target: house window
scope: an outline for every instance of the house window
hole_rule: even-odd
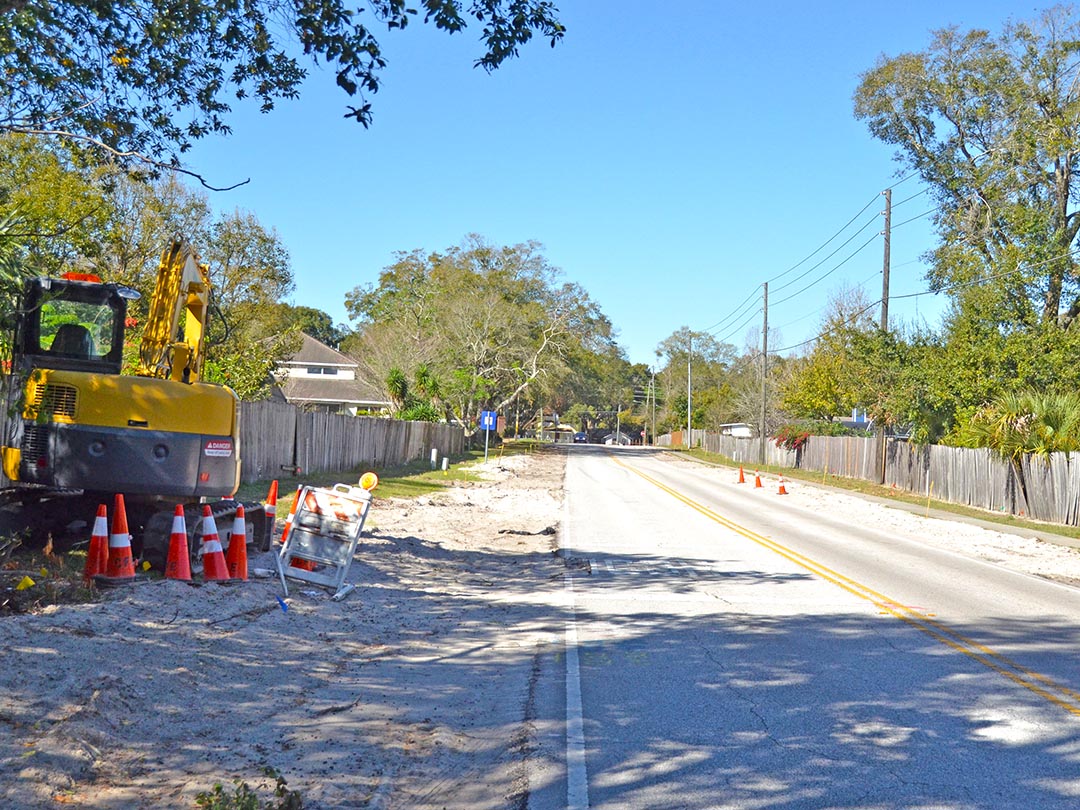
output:
[[[330,367],[308,367],[306,372],[310,375],[337,375],[339,369]]]

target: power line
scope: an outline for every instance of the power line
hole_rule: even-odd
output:
[[[814,250],[801,260],[783,272],[769,279],[767,283],[771,283],[787,275],[796,270],[819,253],[842,234],[870,208],[878,199],[881,194],[876,194],[853,216],[846,223]],[[726,316],[702,331],[710,332],[721,327],[742,315],[748,303],[757,298],[758,292],[756,288]],[[875,219],[871,219],[866,223],[851,237],[818,263],[802,274],[781,287],[777,287],[777,292],[795,283],[809,273],[826,262],[876,219],[876,214]],[[915,175],[913,171],[896,183],[893,187],[898,186]]]
[[[938,295],[963,289],[983,284],[987,282],[1010,276],[1020,272],[1034,269],[1070,256],[1075,256],[1080,250],[1077,248],[1032,264],[1019,264],[1012,269],[966,282],[962,282],[945,286],[938,290],[928,290],[916,293],[888,297],[890,301],[914,298],[926,295]],[[817,335],[797,344],[776,350],[776,353],[792,350],[809,344],[855,321],[861,314],[881,304],[880,298],[847,318],[844,322],[823,331]]]
[[[794,320],[776,327],[779,331],[798,323],[825,312],[831,306],[827,304],[818,309],[804,315]],[[876,277],[881,275],[882,270],[875,270],[871,275],[855,285],[854,290],[863,290],[866,284]]]
[[[748,303],[756,300],[757,295],[757,291],[752,291],[743,302],[739,304],[733,312],[718,322],[701,331],[709,332],[721,326],[739,315],[744,306]]]
[[[774,350],[778,353],[789,351],[808,345],[819,339],[835,332],[839,329],[852,323],[862,314],[880,305],[881,300],[879,299],[868,305],[849,316],[841,323],[829,328],[810,338],[797,344]]]
[[[818,284],[849,261],[877,239],[878,234],[874,234],[859,247],[831,269],[809,284],[796,292],[786,297],[775,302],[775,306],[797,297]]]
[[[801,274],[790,281],[776,288],[776,293],[791,286],[824,264],[854,240],[858,235],[875,222],[877,214],[876,216],[865,223],[846,240],[838,246],[835,250],[825,257],[819,262]],[[873,236],[870,241],[877,237]]]
[[[750,313],[746,319],[741,323],[728,332],[723,338],[717,338],[718,342],[723,343],[729,342],[731,338],[738,334],[741,331],[751,322],[756,319],[758,315],[762,313],[762,310],[759,306],[757,309]]]
[[[876,194],[853,216],[839,229],[809,254],[786,270],[768,279],[765,283],[769,284],[783,278],[798,269],[823,250],[842,234],[878,200],[880,194]],[[876,214],[825,257],[804,272],[782,285],[773,289],[775,293],[790,287],[820,267],[838,253],[876,220]],[[790,301],[818,284],[857,255],[875,240],[876,235],[865,242],[851,254],[811,283],[787,297],[774,302],[774,306]],[[745,313],[748,306],[758,295],[756,288],[738,306],[722,319],[704,330],[711,334]],[[753,311],[737,326],[727,333],[721,343],[736,334],[761,312],[760,308]],[[935,294],[960,287],[950,287],[937,291],[930,291],[900,296],[888,296],[889,301]],[[886,188],[893,190],[920,174],[919,169],[914,169]],[[890,227],[894,229],[923,218],[933,213],[937,209],[930,209]],[[894,208],[909,202],[929,193],[930,188],[925,188],[894,204]],[[786,351],[806,345],[829,333],[825,332],[798,344],[774,351]],[[852,316],[857,317],[872,308],[884,303],[880,298]],[[989,149],[971,159],[977,161],[985,157],[995,150]],[[914,260],[901,266],[922,261]],[[961,243],[974,239],[973,235]],[[805,320],[805,316],[791,323]],[[866,285],[866,280],[858,286]]]
[[[895,229],[909,223],[925,217],[933,212],[937,209],[930,209],[920,214],[896,224],[892,225],[893,229]]]
[[[796,270],[819,253],[842,234],[878,200],[881,194],[876,194],[840,228],[813,251],[783,272],[767,280],[771,284]],[[749,295],[726,316],[702,331],[711,333],[741,316],[745,311],[745,307],[757,297],[758,292],[755,288]],[[777,293],[796,282],[826,262],[876,219],[876,215],[835,250],[807,271],[776,289]],[[894,189],[918,175],[918,170],[913,170],[887,188]],[[906,198],[894,206],[898,206],[925,194],[929,191],[925,189]]]
[[[923,190],[904,199],[900,201],[892,204],[894,209],[902,205],[928,193],[929,189],[923,189]]]
[[[839,236],[869,208],[875,203],[880,195],[875,195],[843,226],[812,252],[787,270],[767,280],[770,284],[782,278],[797,269],[830,244],[835,239]]]

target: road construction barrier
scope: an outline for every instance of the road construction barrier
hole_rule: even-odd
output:
[[[272,481],[264,507],[264,511],[266,518],[266,530],[265,535],[262,541],[261,550],[268,551],[271,547],[274,535],[276,519],[276,511],[278,495],[278,479]]]
[[[279,568],[283,581],[286,577],[335,589],[337,599],[352,589],[344,584],[371,504],[371,492],[363,486],[336,484],[332,489],[302,487],[294,505],[291,527],[284,539],[279,556]],[[374,487],[378,480],[373,474],[365,474],[364,483]]]

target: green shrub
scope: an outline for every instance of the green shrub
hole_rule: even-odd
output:
[[[211,791],[198,793],[195,800],[196,806],[208,810],[302,810],[304,802],[297,791],[288,790],[286,780],[273,767],[265,767],[264,775],[276,781],[273,796],[275,801],[263,802],[260,798],[258,792],[241,780],[234,780],[235,790],[229,794],[221,783],[215,784]]]

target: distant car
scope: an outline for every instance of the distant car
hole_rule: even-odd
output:
[[[588,443],[589,439],[587,434],[583,432],[574,433],[573,440],[574,443]]]

